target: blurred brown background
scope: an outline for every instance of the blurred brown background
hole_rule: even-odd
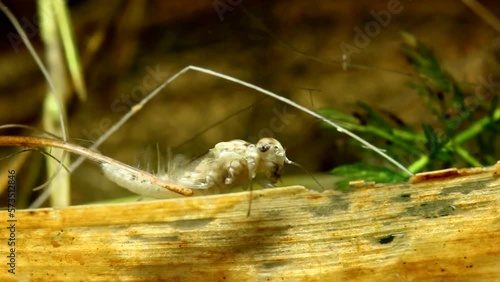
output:
[[[478,75],[498,75],[499,46],[494,44],[499,34],[460,1],[400,1],[401,12],[392,15],[390,20],[360,53],[351,55],[351,63],[368,66],[367,70],[341,68],[342,53],[339,47],[342,42],[354,45],[355,27],[363,28],[375,18],[370,12],[387,10],[389,1],[223,1],[131,1],[68,1],[74,26],[89,95],[87,101],[81,102],[73,95],[67,103],[71,138],[96,140],[101,120],[117,121],[126,111],[126,103],[113,102],[135,94],[134,103],[143,96],[137,87],[151,88],[143,80],[154,69],[161,70],[159,77],[164,79],[188,65],[195,65],[224,73],[255,84],[313,109],[329,107],[349,113],[355,109],[355,102],[362,101],[377,109],[389,111],[407,123],[418,126],[422,122],[434,122],[416,92],[407,86],[413,78],[403,74],[413,72],[401,53],[401,31],[409,31],[431,47],[443,65],[457,80],[475,83]],[[174,152],[196,156],[202,154],[218,142],[237,138],[257,141],[259,133],[265,133],[277,111],[290,114],[286,125],[272,133],[286,147],[289,158],[315,172],[326,171],[339,164],[358,160],[361,147],[347,144],[347,137],[320,129],[317,121],[283,104],[247,88],[204,74],[188,72],[172,83],[100,148],[102,153],[132,165],[145,164],[158,142],[163,151],[168,147],[174,148]],[[0,23],[0,124],[17,123],[40,126],[41,107],[47,84],[23,44],[14,49],[7,36],[14,28],[2,14]],[[87,163],[74,173],[72,198],[75,204],[128,194],[106,181],[95,164]],[[32,23],[37,11],[34,1],[4,1],[23,24],[23,18]],[[216,126],[189,142],[185,142],[209,126],[252,104],[254,106]],[[500,16],[500,8],[495,1],[480,1],[495,14]],[[44,55],[42,42],[37,34],[31,38],[40,55]],[[17,175],[23,176],[43,168],[41,161],[39,166],[33,165]],[[213,6],[240,2],[223,13]],[[11,130],[1,134],[29,134],[23,131]],[[323,62],[304,57],[299,52],[319,58]],[[301,172],[294,168],[287,168],[286,173]],[[42,158],[31,157],[29,162],[34,163]],[[88,146],[88,142],[73,141]],[[151,84],[159,85],[153,78]]]

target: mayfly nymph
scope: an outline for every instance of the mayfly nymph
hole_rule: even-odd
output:
[[[262,138],[255,144],[242,140],[235,140],[218,143],[203,156],[193,161],[171,164],[168,172],[158,176],[158,178],[176,185],[184,186],[188,188],[200,190],[214,189],[216,191],[227,189],[240,185],[245,186],[250,184],[256,178],[263,187],[272,187],[279,180],[285,163],[294,163],[286,158],[284,147],[275,138]],[[102,164],[102,168],[107,178],[119,185],[135,193],[156,198],[167,198],[172,197],[172,192],[149,181],[140,177],[140,175],[134,175],[116,168],[108,164]]]

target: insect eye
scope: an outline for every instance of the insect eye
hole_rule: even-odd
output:
[[[264,152],[268,151],[270,148],[271,147],[270,144],[266,143],[267,144],[262,144],[258,145],[258,147],[259,151]]]

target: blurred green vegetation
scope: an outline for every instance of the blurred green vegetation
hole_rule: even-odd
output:
[[[490,81],[491,85],[475,85],[460,83],[445,71],[431,49],[410,33],[402,33],[403,42],[402,47],[404,55],[417,74],[416,79],[409,82],[409,86],[417,91],[436,121],[432,124],[422,123],[420,128],[410,127],[394,114],[378,110],[373,106],[358,102],[359,110],[349,114],[329,108],[322,109],[318,112],[349,130],[360,133],[366,139],[385,151],[392,157],[404,164],[414,173],[453,167],[484,166],[493,164],[498,158],[497,136],[500,131],[500,115],[497,92],[491,93],[495,83]],[[338,166],[331,171],[332,175],[342,177],[343,180],[338,183],[339,187],[345,189],[349,181],[360,180],[383,182],[397,182],[407,178],[404,174],[393,169],[365,163],[357,163]],[[372,150],[363,150],[364,155],[374,154]],[[324,123],[326,129],[335,130]],[[370,159],[367,155],[364,159]]]

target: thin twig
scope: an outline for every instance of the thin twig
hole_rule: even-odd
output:
[[[37,147],[54,147],[63,149],[69,152],[74,153],[100,163],[106,163],[121,169],[125,170],[130,173],[173,192],[186,196],[190,196],[194,193],[191,189],[165,181],[149,173],[140,170],[88,149],[62,140],[53,139],[38,137],[12,136],[0,136],[0,146],[14,146]]]
[[[177,78],[190,70],[207,74],[227,80],[244,86],[264,94],[291,106],[312,116],[334,127],[339,131],[348,135],[388,160],[396,166],[411,176],[414,174],[404,166],[378,148],[363,139],[350,131],[315,112],[305,107],[300,105],[293,101],[274,93],[252,84],[236,78],[211,70],[195,66],[187,66],[178,72],[161,84],[137,104],[132,107],[130,111],[126,114],[94,143],[89,149],[95,149],[111,135],[115,132],[129,119],[145,105],[149,101],[153,98],[165,87]],[[84,161],[84,157],[81,157],[70,166],[71,171],[80,165]]]
[[[305,107],[300,105],[293,101],[274,93],[254,85],[230,76],[225,75],[211,70],[199,67],[193,66],[189,66],[186,68],[200,72],[209,74],[247,87],[253,89],[257,91],[265,94],[275,99],[283,102],[320,120],[336,128],[338,132],[344,133],[348,135],[364,145],[378,153],[380,155],[411,176],[414,174],[404,166],[391,157],[386,154],[381,150],[345,128],[313,111]]]
[[[492,13],[482,5],[482,4],[475,0],[463,0],[463,3],[467,5],[474,12],[487,23],[491,26],[498,32],[500,32],[500,20]]]
[[[18,32],[30,53],[39,67],[51,89],[53,94],[55,97],[60,112],[59,115],[60,122],[61,124],[62,138],[66,141],[68,137],[67,132],[67,124],[64,114],[63,116],[64,108],[62,102],[59,96],[57,96],[57,92],[50,76],[48,72],[41,61],[34,48],[31,44],[26,34],[19,23],[15,17],[7,7],[0,1],[0,8],[9,19],[12,23],[16,30]]]

